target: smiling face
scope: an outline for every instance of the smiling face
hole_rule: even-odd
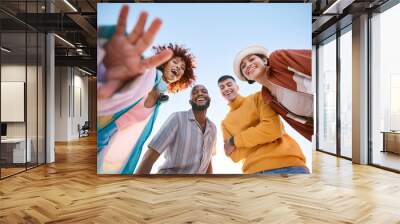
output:
[[[218,83],[221,95],[228,101],[230,102],[234,100],[237,96],[238,95],[239,87],[233,79],[229,78],[228,78]]]
[[[249,80],[254,80],[258,77],[265,72],[266,68],[267,60],[266,56],[262,58],[254,54],[245,57],[241,62],[240,66],[240,70],[245,77]]]
[[[163,67],[163,73],[165,81],[169,82],[167,83],[172,83],[178,81],[184,74],[186,67],[186,65],[184,61],[181,57],[174,57],[166,63]]]
[[[192,106],[192,109],[195,110],[199,111],[204,110],[208,108],[210,104],[210,100],[211,100],[208,94],[208,90],[202,85],[198,85],[194,86],[191,92],[191,97],[190,101],[189,101]]]

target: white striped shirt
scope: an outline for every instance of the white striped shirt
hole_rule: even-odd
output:
[[[161,154],[164,153],[165,161],[158,172],[161,174],[205,174],[211,161],[211,157],[215,154],[216,140],[216,125],[207,118],[205,132],[203,133],[195,118],[192,110],[187,111],[176,112],[171,115],[151,141],[148,146]]]

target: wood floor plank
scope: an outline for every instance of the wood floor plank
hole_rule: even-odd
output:
[[[76,141],[56,145],[56,163],[42,166],[0,181],[0,223],[158,223],[386,223],[400,223],[400,175],[372,167],[353,164],[349,161],[318,152],[314,153],[313,165],[314,169],[311,175],[230,176],[216,177],[142,177],[102,175],[96,175],[96,144],[95,137],[89,137]]]

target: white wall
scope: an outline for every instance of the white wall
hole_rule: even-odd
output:
[[[68,102],[69,98],[68,94],[69,90],[68,91],[69,85],[69,69],[66,67],[56,67],[55,70],[55,128],[55,141],[68,141],[68,120],[69,114],[68,109],[69,107]]]
[[[80,76],[84,73],[80,73],[77,69],[76,71],[75,69],[74,82],[74,93],[75,95],[73,97],[75,101],[74,112],[75,110],[75,115],[72,120],[72,130],[71,134],[75,137],[78,137],[78,130],[77,128],[78,124],[83,125],[85,121],[88,121],[88,78],[86,77]],[[78,75],[75,73],[78,71]]]
[[[23,65],[1,65],[1,81],[8,82],[12,82],[16,81],[21,82],[26,82],[25,78],[27,70],[28,74],[36,74],[36,66],[27,66],[27,68]],[[29,133],[33,133],[35,130],[35,137],[36,135],[36,123],[37,117],[36,113],[31,113],[31,111],[36,110],[37,102],[36,88],[27,88],[27,103],[30,108],[27,114],[27,118],[28,122],[35,122],[35,124],[28,123],[28,136],[30,138]],[[25,130],[26,122],[7,122],[7,137],[25,137]],[[36,80],[29,79],[30,75],[28,76],[29,86],[32,87],[32,86],[36,87]],[[1,110],[6,110],[9,108],[1,108]],[[32,126],[32,132],[30,129]]]
[[[56,67],[55,72],[56,85],[55,98],[55,127],[56,131],[55,136],[55,141],[68,141],[76,139],[79,137],[78,128],[78,124],[83,125],[88,119],[88,78],[81,72],[78,69],[70,67]]]
[[[40,163],[44,163],[44,144],[45,146],[44,137],[44,127],[45,123],[44,118],[44,88],[42,68],[28,65],[27,67],[23,64],[3,64],[1,67],[1,82],[22,82],[26,83],[26,107],[25,105],[20,109],[22,113],[27,115],[27,120],[20,122],[7,122],[7,137],[12,138],[25,138],[25,134],[29,140],[31,150],[32,160],[34,163],[38,157]],[[1,107],[2,112],[13,113],[12,108],[8,107]],[[24,94],[24,90],[21,90],[22,94]],[[2,95],[2,98],[7,96]],[[40,155],[37,157],[37,152]]]

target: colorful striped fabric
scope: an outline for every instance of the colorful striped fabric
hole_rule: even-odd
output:
[[[98,174],[133,174],[141,154],[144,143],[147,139],[151,132],[158,113],[158,109],[160,105],[159,100],[153,108],[144,108],[144,99],[145,93],[144,96],[127,107],[119,111],[113,115],[113,119],[104,127],[98,127]],[[157,71],[155,82],[153,79],[154,87],[158,88],[159,85],[165,85],[161,79],[162,73]]]

